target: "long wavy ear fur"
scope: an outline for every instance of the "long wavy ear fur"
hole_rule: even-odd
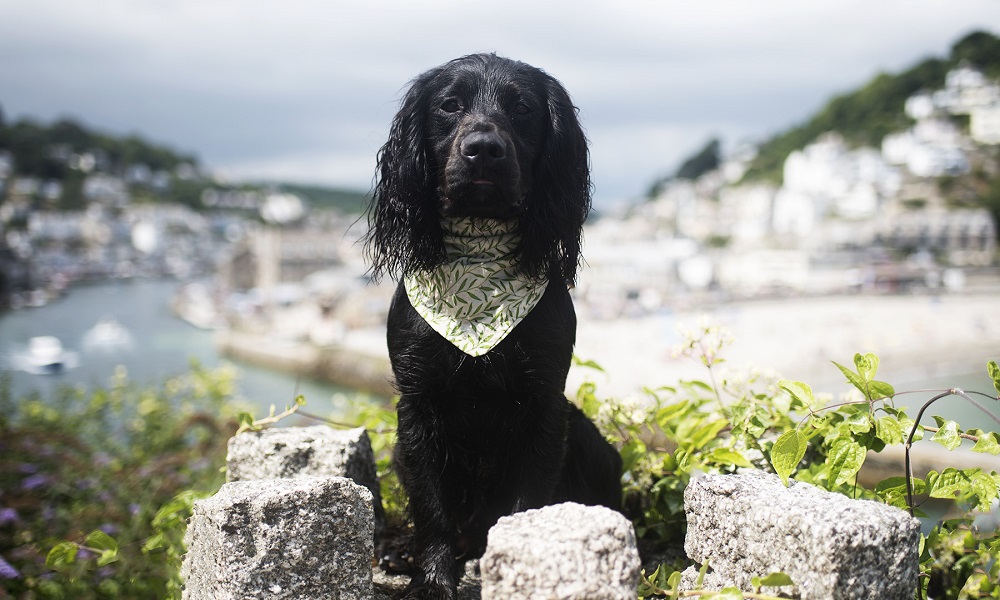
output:
[[[426,95],[429,84],[451,64],[475,58],[481,61],[506,60],[492,55],[473,55],[428,71],[412,82],[391,125],[389,138],[378,154],[377,179],[368,209],[369,230],[365,238],[365,250],[370,262],[370,274],[376,281],[386,274],[396,279],[413,271],[431,269],[444,259],[444,248],[437,204],[437,184],[424,136],[428,111]],[[546,89],[549,123],[544,145],[535,169],[533,189],[527,211],[518,218],[521,241],[517,253],[519,271],[529,276],[573,285],[581,258],[582,226],[591,208],[591,188],[587,142],[571,99],[560,83],[540,70],[521,65],[533,70]]]
[[[444,252],[438,212],[435,202],[436,185],[428,160],[428,153],[424,144],[427,109],[425,92],[430,81],[441,72],[439,68],[420,75],[412,82],[391,125],[389,137],[378,153],[377,178],[368,208],[369,230],[365,237],[365,251],[370,263],[370,274],[377,282],[384,274],[396,279],[415,270],[430,268],[440,262]]]
[[[591,207],[591,187],[587,141],[577,116],[577,110],[567,92],[557,80],[542,72],[546,84],[550,122],[543,149],[536,169],[533,194],[527,210],[520,218],[521,238],[519,264],[522,272],[535,277],[544,277],[570,285],[575,283],[577,270],[581,260],[582,227]]]

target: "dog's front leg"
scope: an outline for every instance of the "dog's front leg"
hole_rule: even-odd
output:
[[[404,394],[397,405],[398,417],[397,442],[395,450],[395,461],[403,484],[409,495],[409,506],[414,528],[414,550],[418,572],[414,574],[410,584],[401,596],[405,599],[455,599],[457,592],[458,568],[454,543],[457,534],[442,488],[442,483],[447,455],[442,445],[442,433],[437,427],[437,420],[426,412],[427,404],[425,400]]]
[[[533,401],[536,410],[531,419],[524,423],[523,439],[524,443],[523,450],[518,458],[519,463],[512,472],[517,477],[512,486],[516,492],[512,512],[519,512],[548,505],[553,501],[566,456],[568,407],[565,397],[560,394],[545,394]]]

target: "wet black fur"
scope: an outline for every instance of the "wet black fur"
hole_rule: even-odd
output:
[[[587,143],[572,102],[560,83],[537,68],[493,55],[474,55],[460,58],[422,74],[413,81],[392,124],[390,137],[379,153],[378,177],[370,211],[366,246],[375,278],[387,274],[395,278],[440,264],[444,256],[440,219],[441,215],[516,218],[521,240],[514,257],[521,272],[533,278],[549,280],[546,292],[534,310],[499,345],[481,357],[469,357],[435,332],[413,309],[401,285],[397,287],[388,318],[388,347],[400,400],[395,464],[410,500],[416,569],[405,598],[453,598],[463,563],[483,553],[487,532],[500,516],[565,500],[620,508],[620,457],[582,413],[565,398],[564,389],[575,338],[576,318],[568,288],[574,282],[580,259],[581,228],[591,206]]]

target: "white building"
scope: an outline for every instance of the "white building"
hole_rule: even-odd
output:
[[[907,114],[919,121],[928,118],[935,112],[957,115],[970,115],[970,135],[975,142],[982,144],[1000,144],[1000,85],[987,79],[982,73],[967,66],[962,66],[947,73],[945,87],[931,94],[924,92],[916,94],[906,101]],[[928,97],[930,98],[930,107],[926,106]]]
[[[104,202],[110,205],[116,205],[120,206],[128,203],[131,198],[125,181],[121,178],[101,173],[97,173],[88,176],[83,183],[82,190],[83,194],[88,200]]]
[[[724,187],[719,194],[719,217],[717,224],[725,235],[729,236],[735,245],[752,244],[762,241],[772,230],[772,207],[776,191],[772,185],[764,184],[755,184],[732,187]]]
[[[897,170],[886,164],[879,152],[869,148],[848,149],[842,138],[835,134],[826,134],[802,150],[791,153],[784,164],[784,184],[775,208],[774,221],[776,229],[786,230],[790,227],[804,227],[826,216],[837,216],[850,219],[864,219],[874,217],[884,199],[895,195],[901,183],[901,177]],[[804,201],[811,204],[813,215],[809,217],[801,206],[792,206],[792,203]]]
[[[970,135],[977,143],[991,145],[1000,144],[1000,103],[991,106],[978,108],[972,111],[970,115]]]
[[[970,114],[974,109],[996,105],[1000,100],[1000,86],[990,81],[980,72],[968,66],[962,66],[949,72],[946,76],[945,88],[933,94],[934,103],[937,108],[953,114]]]

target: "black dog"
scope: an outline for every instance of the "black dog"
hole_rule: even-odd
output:
[[[400,397],[395,464],[410,501],[417,570],[404,598],[454,598],[462,564],[484,552],[487,531],[501,516],[566,500],[619,509],[621,461],[615,449],[563,394],[575,338],[576,319],[568,287],[574,283],[580,258],[581,228],[591,206],[587,142],[568,94],[556,80],[535,67],[492,55],[472,55],[454,60],[415,78],[393,122],[388,142],[382,147],[366,245],[375,279],[385,274],[401,278],[388,315],[388,348]]]

